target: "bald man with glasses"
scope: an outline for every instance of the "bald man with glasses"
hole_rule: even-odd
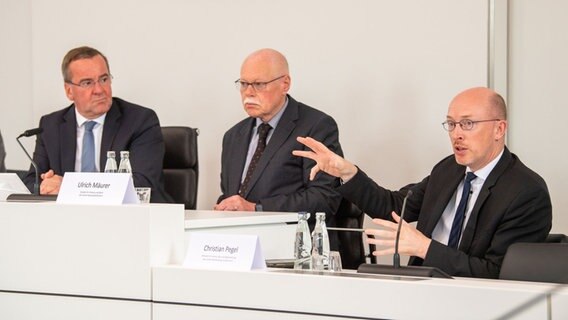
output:
[[[316,212],[326,212],[328,225],[349,227],[358,226],[361,214],[352,214],[350,204],[343,201],[341,196],[335,189],[339,184],[338,178],[322,173],[317,180],[309,181],[309,173],[315,163],[311,160],[298,158],[292,155],[292,151],[303,147],[295,140],[299,136],[310,135],[316,137],[328,148],[338,154],[343,154],[339,141],[337,124],[332,117],[318,110],[299,102],[288,94],[291,84],[291,79],[286,58],[278,51],[271,49],[261,49],[249,55],[242,64],[240,75],[235,84],[241,95],[242,104],[248,117],[238,123],[224,134],[221,164],[221,194],[214,209],[228,211],[270,211],[293,212],[307,211],[313,214],[309,221],[312,226]],[[332,250],[340,250],[345,268],[356,268],[363,260],[360,234],[330,232],[330,242]],[[342,217],[338,217],[338,212],[342,212]]]
[[[225,133],[223,140],[221,182],[222,194],[214,208],[218,210],[233,211],[285,211],[294,212],[305,211],[314,213],[319,211],[334,214],[338,209],[341,197],[333,188],[339,184],[339,180],[326,174],[316,181],[309,181],[309,172],[315,162],[294,157],[291,151],[301,146],[296,140],[296,137],[310,134],[318,137],[330,150],[342,155],[339,142],[337,125],[333,118],[322,112],[297,101],[287,94],[291,84],[291,79],[286,58],[278,51],[271,49],[261,49],[249,55],[242,64],[240,77],[235,84],[241,95],[243,107],[248,116]]]
[[[235,125],[225,133],[221,158],[221,193],[214,210],[235,211],[272,211],[295,212],[306,211],[312,213],[308,224],[313,228],[316,212],[325,212],[328,226],[351,227],[360,227],[361,212],[352,208],[351,203],[346,202],[335,189],[339,184],[339,179],[323,172],[316,180],[310,181],[309,174],[315,162],[309,159],[302,159],[292,155],[292,151],[303,147],[296,139],[299,136],[310,135],[316,137],[328,148],[338,154],[343,154],[339,141],[339,135],[336,122],[329,115],[297,101],[287,93],[292,82],[286,58],[278,51],[271,49],[261,49],[250,54],[242,64],[240,78],[236,80],[235,84],[241,95],[242,104],[248,117]],[[329,232],[331,249],[340,251],[344,268],[355,268],[364,261],[361,239],[361,235],[353,232]]]
[[[540,176],[525,166],[505,145],[505,135],[508,123],[505,102],[499,94],[488,88],[472,88],[459,93],[451,102],[443,127],[448,131],[453,153],[435,165],[428,177],[417,183],[408,185],[397,191],[388,190],[378,185],[360,169],[313,138],[302,137],[297,140],[311,149],[294,151],[295,155],[315,160],[318,164],[312,168],[310,179],[319,179],[315,176],[320,170],[342,179],[344,184],[336,190],[373,218],[373,222],[385,230],[370,229],[365,232],[376,237],[367,241],[383,247],[373,255],[392,254],[403,200],[410,190],[400,240],[400,253],[411,256],[409,265],[421,265],[439,268],[450,275],[470,277],[497,278],[507,247],[516,242],[543,242],[551,229],[552,217],[552,206],[546,183]],[[417,226],[413,227],[407,223],[417,221]]]

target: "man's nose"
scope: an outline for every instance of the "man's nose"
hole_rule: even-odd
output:
[[[253,96],[256,92],[252,84],[247,84],[246,89],[245,88],[244,93],[248,96]]]
[[[454,140],[463,139],[464,133],[464,131],[459,123],[458,122],[453,130],[449,132],[450,134],[451,139]]]

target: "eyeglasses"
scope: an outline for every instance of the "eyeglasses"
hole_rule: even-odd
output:
[[[464,119],[458,122],[452,120],[448,120],[442,123],[443,127],[445,130],[450,132],[454,130],[458,124],[460,125],[461,129],[467,131],[472,130],[475,124],[477,123],[484,122],[497,121],[501,121],[501,119],[497,119],[479,120],[476,121],[468,119]]]
[[[234,82],[237,89],[241,91],[245,91],[248,87],[248,86],[252,86],[253,87],[255,91],[261,91],[265,90],[268,84],[278,80],[286,76],[287,75],[283,75],[276,78],[266,82],[254,82],[250,83],[250,82],[243,81],[240,79],[238,79]]]
[[[98,80],[90,79],[86,79],[82,80],[78,83],[74,83],[70,81],[66,81],[66,83],[73,85],[78,86],[85,89],[90,89],[94,87],[97,82],[102,86],[105,86],[110,84],[112,80],[112,75],[104,75],[98,78]]]

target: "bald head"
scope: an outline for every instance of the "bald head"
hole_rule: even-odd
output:
[[[465,90],[457,95],[451,102],[448,110],[447,123],[454,123],[453,129],[449,130],[449,135],[454,151],[456,162],[460,164],[468,167],[473,171],[483,168],[497,157],[501,153],[504,148],[504,143],[507,126],[505,102],[501,96],[491,89],[479,87]]]
[[[250,54],[245,60],[241,68],[241,74],[244,69],[253,67],[256,69],[261,69],[265,70],[266,74],[264,75],[271,77],[275,77],[283,75],[289,75],[289,69],[287,60],[283,54],[273,49],[265,48],[256,51]]]
[[[273,49],[262,49],[252,53],[246,58],[241,67],[240,78],[237,83],[239,84],[243,105],[248,115],[254,118],[259,118],[264,122],[270,121],[282,108],[286,100],[287,93],[290,89],[291,79],[289,75],[288,63],[285,57],[279,52]]]
[[[488,116],[497,119],[506,120],[507,118],[506,104],[503,98],[496,92],[491,89],[483,87],[474,87],[466,90],[460,93],[454,98],[450,104],[450,107],[464,105],[475,105],[481,108],[486,108]]]

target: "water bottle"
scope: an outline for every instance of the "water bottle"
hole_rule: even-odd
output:
[[[120,164],[118,170],[119,173],[128,173],[132,174],[132,169],[129,158],[129,151],[121,151],[120,153],[121,161],[120,159]]]
[[[314,230],[312,234],[312,270],[327,270],[329,267],[329,259],[330,249],[329,238],[325,221],[325,213],[319,211],[316,215],[316,222]]]
[[[107,158],[104,170],[105,173],[116,173],[117,171],[117,165],[115,157],[115,152],[113,151],[107,151]]]
[[[294,253],[295,261],[294,265],[294,269],[299,269],[310,270],[312,262],[311,252],[312,248],[312,242],[307,220],[309,219],[310,215],[308,212],[299,212],[298,215],[298,225],[297,225],[295,242]]]

